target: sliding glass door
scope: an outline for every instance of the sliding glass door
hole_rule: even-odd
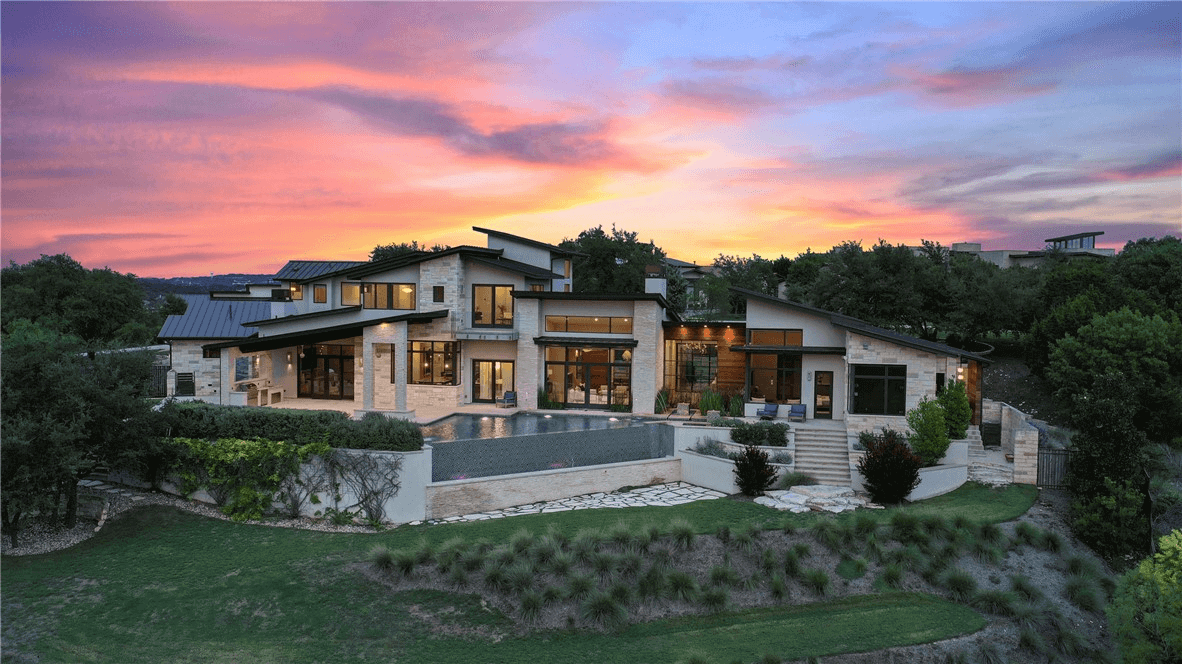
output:
[[[473,402],[493,402],[507,391],[515,391],[514,372],[514,363],[510,361],[482,360],[473,360]]]

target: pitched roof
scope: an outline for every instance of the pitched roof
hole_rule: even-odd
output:
[[[501,257],[493,259],[487,259],[474,256],[470,258],[475,262],[519,273],[529,277],[548,280],[564,278],[561,275],[557,274],[548,269],[541,268],[536,266]]]
[[[273,278],[277,280],[294,281],[305,281],[332,273],[366,264],[365,262],[353,261],[326,261],[304,260],[291,260],[280,269]]]
[[[388,259],[360,264],[344,270],[347,279],[358,279],[370,275],[420,263],[429,260],[456,254],[467,256],[484,256],[492,258],[500,257],[502,250],[491,249],[466,245],[461,245],[436,252],[411,252]]]
[[[787,300],[742,288],[732,287],[732,291],[744,296],[779,305],[827,318],[831,324],[857,333],[917,349],[949,356],[969,358],[980,362],[989,363],[988,359],[980,355],[944,344],[929,341],[876,326],[856,318],[818,308],[799,302]]]
[[[523,237],[500,231],[473,226],[473,230],[496,238],[508,240],[542,249],[548,250],[554,253],[570,256],[585,256],[585,253],[573,250],[564,249],[560,247]]]
[[[168,316],[158,336],[164,339],[231,339],[248,337],[257,332],[256,328],[242,325],[244,322],[255,321],[269,317],[271,309],[271,302],[267,300],[213,300],[204,295],[181,295],[188,304],[185,314]]]

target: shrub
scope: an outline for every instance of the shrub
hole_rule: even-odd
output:
[[[708,389],[702,392],[699,401],[699,411],[704,415],[709,411],[723,411],[723,398],[721,394],[712,390]]]
[[[732,568],[719,565],[711,568],[709,575],[709,583],[713,586],[737,586],[739,582],[739,576]]]
[[[627,618],[627,611],[624,606],[609,594],[599,591],[591,594],[582,605],[581,610],[582,617],[586,622],[608,628],[616,627],[624,623]]]
[[[539,388],[537,394],[538,409],[563,409],[564,407],[563,403],[559,401],[554,401],[550,399],[548,394],[544,388]]]
[[[1079,539],[1110,562],[1115,562],[1130,553],[1143,553],[1150,536],[1148,525],[1142,509],[1144,497],[1132,482],[1127,480],[1117,482],[1105,476],[1102,488],[1092,493],[1075,493],[1081,497],[1073,503],[1072,510],[1073,520],[1071,524],[1072,530]]]
[[[792,472],[786,472],[782,475],[777,483],[777,489],[786,490],[794,486],[805,486],[819,484],[814,478],[804,473],[794,471]]]
[[[654,414],[660,415],[666,412],[669,407],[669,390],[664,388],[663,388],[657,392],[654,403]]]
[[[593,579],[589,576],[580,574],[571,577],[567,583],[567,595],[570,599],[578,601],[584,598],[591,592],[595,585]]]
[[[1036,602],[1043,598],[1043,593],[1029,578],[1022,575],[1015,575],[1010,578],[1012,590],[1030,602]]]
[[[298,446],[320,443],[339,448],[408,451],[421,449],[423,440],[420,428],[412,422],[389,418],[373,412],[360,421],[351,420],[345,413],[330,411],[310,411],[222,406],[199,403],[169,403],[161,408],[160,417],[168,420],[173,437],[206,439],[231,438],[247,439],[258,438],[286,442]]]
[[[782,601],[787,599],[789,593],[787,584],[783,576],[775,574],[771,576],[769,587],[769,593],[775,601]]]
[[[830,582],[830,578],[828,574],[822,570],[813,568],[805,570],[802,582],[818,596],[824,596],[828,589]]]
[[[734,473],[736,477],[736,482],[744,495],[753,496],[763,495],[766,489],[770,488],[776,480],[777,471],[770,463],[769,455],[755,446],[747,445],[735,462]]]
[[[1178,661],[1182,656],[1182,531],[1175,530],[1159,540],[1159,553],[1147,558],[1121,578],[1107,612],[1123,661],[1141,663],[1169,661]]]
[[[952,381],[946,385],[945,389],[937,396],[937,402],[943,411],[947,434],[951,440],[960,440],[965,438],[972,414],[965,384],[959,381]]]
[[[865,487],[875,502],[893,504],[901,502],[919,483],[919,469],[922,463],[921,459],[912,452],[898,432],[888,429],[880,434],[867,438],[867,450],[856,466],[858,470],[863,476]]]
[[[394,567],[394,557],[392,552],[385,546],[379,545],[373,548],[370,553],[370,559],[375,568],[381,571],[391,571]]]
[[[728,450],[722,442],[714,439],[706,439],[699,442],[689,450],[696,453],[725,459],[734,460],[738,455]]]
[[[950,443],[943,411],[939,404],[925,397],[905,416],[912,433],[907,437],[912,449],[922,460],[924,467],[936,465],[944,456]]]
[[[970,602],[972,606],[986,612],[1000,615],[1013,616],[1015,605],[1013,594],[1007,592],[992,590],[987,590],[976,593]]]
[[[653,565],[641,576],[637,584],[637,592],[642,599],[656,599],[660,597],[664,591],[666,586],[666,574],[660,566]]]
[[[731,428],[731,438],[735,443],[746,445],[781,447],[786,447],[788,442],[788,435],[789,428],[787,424],[770,422],[757,422],[753,423],[740,421]]]

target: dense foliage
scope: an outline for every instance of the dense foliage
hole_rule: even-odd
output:
[[[911,449],[902,434],[889,428],[877,434],[862,434],[859,440],[866,449],[864,454],[857,464],[857,468],[864,478],[864,486],[875,502],[882,504],[895,504],[904,500],[919,483],[919,470],[923,462]]]
[[[423,440],[420,428],[412,422],[384,417],[380,414],[370,414],[360,421],[351,420],[345,413],[330,411],[308,411],[217,406],[200,403],[174,403],[165,404],[160,410],[160,416],[174,437],[207,439],[238,438],[259,438],[303,445],[325,442],[334,448],[409,451],[421,449]]]
[[[369,255],[369,261],[374,262],[381,261],[423,252],[440,252],[448,249],[448,245],[435,244],[429,248],[425,245],[420,245],[416,240],[411,242],[393,243],[375,246]]]
[[[1179,661],[1182,657],[1182,531],[1176,530],[1159,539],[1159,552],[1145,559],[1135,568],[1126,573],[1118,584],[1112,601],[1106,611],[1124,662],[1132,664]]]
[[[561,248],[577,252],[572,265],[574,280],[572,290],[576,292],[597,293],[644,293],[645,267],[651,265],[662,265],[666,254],[653,243],[639,242],[637,233],[613,227],[609,233],[600,226],[582,231],[574,240],[567,239],[559,244]]]
[[[106,268],[89,270],[65,254],[41,257],[24,265],[12,264],[0,271],[3,307],[0,311],[3,331],[7,334],[15,321],[27,320],[60,334],[74,336],[88,343],[115,343],[123,345],[149,344],[154,340],[168,314],[183,313],[186,305],[182,298],[170,295],[150,309],[145,305],[143,292],[134,275],[119,273]]]
[[[915,408],[907,412],[906,419],[911,432],[908,437],[908,441],[915,454],[920,457],[924,466],[935,466],[945,455],[950,443],[945,417],[944,410],[939,403],[924,397]]]
[[[734,472],[737,484],[744,495],[753,496],[760,496],[775,483],[777,476],[777,470],[772,464],[768,453],[754,446],[748,445],[743,450],[736,458]]]
[[[753,422],[736,421],[731,428],[731,438],[735,443],[746,445],[781,447],[786,447],[788,442],[787,436],[789,429],[788,424],[768,422]]]
[[[180,450],[178,467],[185,494],[190,494],[200,488],[206,488],[224,512],[236,520],[257,519],[269,512],[277,495],[292,476],[300,473],[300,465],[315,455],[326,455],[331,448],[322,441],[299,445],[272,440],[223,438],[213,441],[196,438],[175,438],[172,443]]]
[[[967,395],[965,383],[959,381],[951,381],[937,397],[937,401],[943,411],[948,438],[952,440],[960,440],[965,438],[972,415],[971,406]]]

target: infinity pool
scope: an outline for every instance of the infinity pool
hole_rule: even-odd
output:
[[[428,443],[475,439],[499,438],[524,435],[586,430],[597,430],[626,427],[641,423],[641,420],[625,414],[621,416],[600,416],[522,413],[517,413],[511,416],[456,414],[435,421],[422,427],[423,440]]]

